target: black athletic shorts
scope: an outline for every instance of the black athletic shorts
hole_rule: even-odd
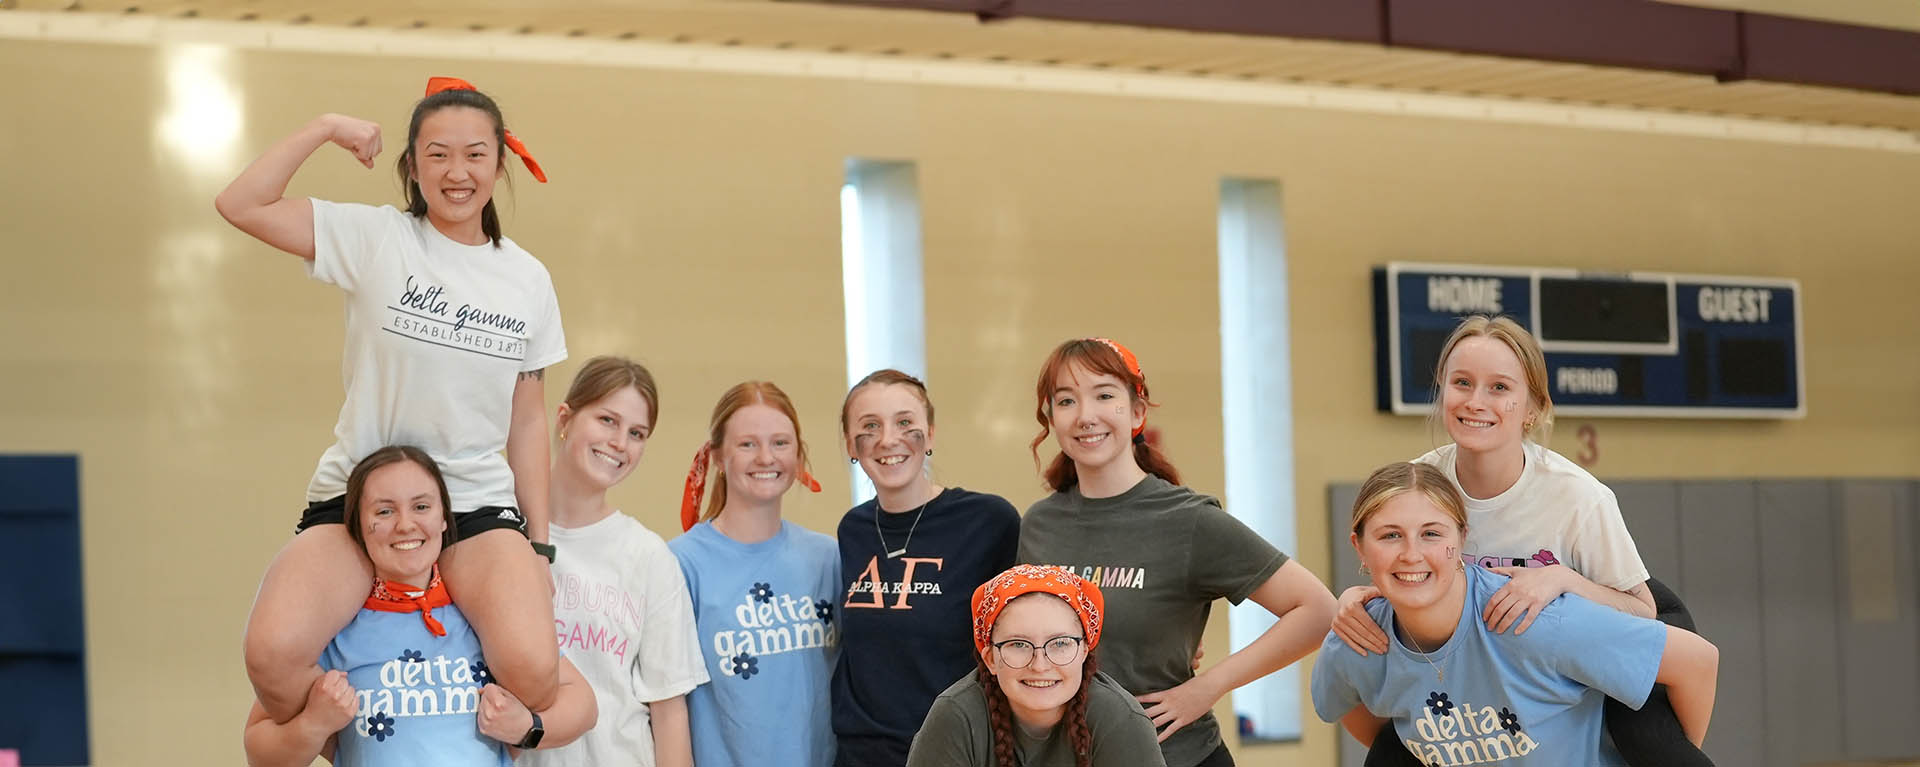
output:
[[[467,512],[458,512],[454,514],[456,532],[455,543],[494,529],[510,529],[527,536],[526,524],[523,515],[513,507],[488,506]],[[343,495],[323,501],[309,503],[295,529],[296,534],[316,525],[335,524],[344,524],[345,500]]]

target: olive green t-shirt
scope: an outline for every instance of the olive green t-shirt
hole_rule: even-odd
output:
[[[1225,511],[1218,500],[1150,475],[1122,494],[1093,500],[1080,495],[1078,485],[1037,501],[1026,514],[1021,527],[1018,562],[1064,566],[1101,587],[1107,607],[1100,648],[1101,670],[1136,695],[1165,690],[1192,679],[1192,660],[1201,640],[1213,601],[1222,597],[1238,605],[1286,563],[1288,557]],[[1222,743],[1217,719],[1210,713],[1171,736],[1162,744],[1168,767],[1194,767]]]
[[[994,767],[993,734],[984,690],[971,672],[936,696],[928,715],[912,743],[906,767]],[[1110,677],[1096,673],[1088,689],[1086,716],[1092,742],[1092,763],[1100,767],[1165,767],[1152,723],[1138,702]],[[1043,737],[1035,738],[1016,727],[1015,746],[1017,761],[1023,767],[1075,767],[1071,741],[1062,722]]]

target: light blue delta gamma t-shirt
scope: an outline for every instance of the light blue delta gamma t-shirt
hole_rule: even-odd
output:
[[[1392,627],[1392,608],[1385,599],[1370,600],[1367,610],[1393,641],[1390,654],[1362,657],[1331,631],[1323,643],[1311,679],[1315,711],[1326,722],[1336,722],[1358,704],[1389,720],[1410,753],[1429,767],[1494,764],[1516,767],[1625,767],[1626,763],[1603,734],[1603,702],[1608,696],[1637,709],[1651,692],[1665,646],[1667,627],[1566,593],[1547,605],[1525,634],[1495,634],[1480,618],[1491,596],[1510,579],[1475,565],[1467,565],[1467,594],[1460,621],[1451,639],[1424,658],[1402,642]]]
[[[491,681],[476,633],[453,604],[433,608],[432,615],[448,632],[445,637],[432,636],[419,612],[389,612],[364,608],[324,651],[318,664],[326,670],[345,670],[359,700],[355,719],[337,735],[337,749],[332,761],[339,767],[394,765],[495,765],[505,767],[512,763],[505,745],[479,733],[477,719],[481,688]]]
[[[694,608],[697,635],[710,680],[688,693],[688,711],[695,763],[705,767],[830,767],[836,751],[831,722],[830,683],[837,637],[834,606],[838,594],[839,556],[834,539],[785,521],[772,539],[752,544],[735,542],[704,521],[669,543],[682,568]]]

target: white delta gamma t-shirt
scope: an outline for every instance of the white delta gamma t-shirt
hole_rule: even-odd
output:
[[[309,268],[312,278],[341,288],[346,294],[346,330],[343,358],[344,399],[334,431],[335,443],[321,456],[307,491],[309,503],[343,495],[350,469],[373,450],[401,443],[423,449],[440,464],[456,513],[487,506],[516,506],[512,474],[502,453],[508,433],[517,374],[552,366],[567,356],[557,299],[546,267],[509,239],[470,247],[447,239],[428,221],[389,207],[313,200],[315,256]]]

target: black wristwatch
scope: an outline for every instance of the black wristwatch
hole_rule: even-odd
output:
[[[520,741],[514,747],[524,750],[536,749],[545,735],[541,718],[538,713],[529,711],[533,720],[530,728]]]
[[[530,545],[536,553],[546,558],[550,564],[555,563],[557,552],[557,548],[554,544],[530,541]]]

